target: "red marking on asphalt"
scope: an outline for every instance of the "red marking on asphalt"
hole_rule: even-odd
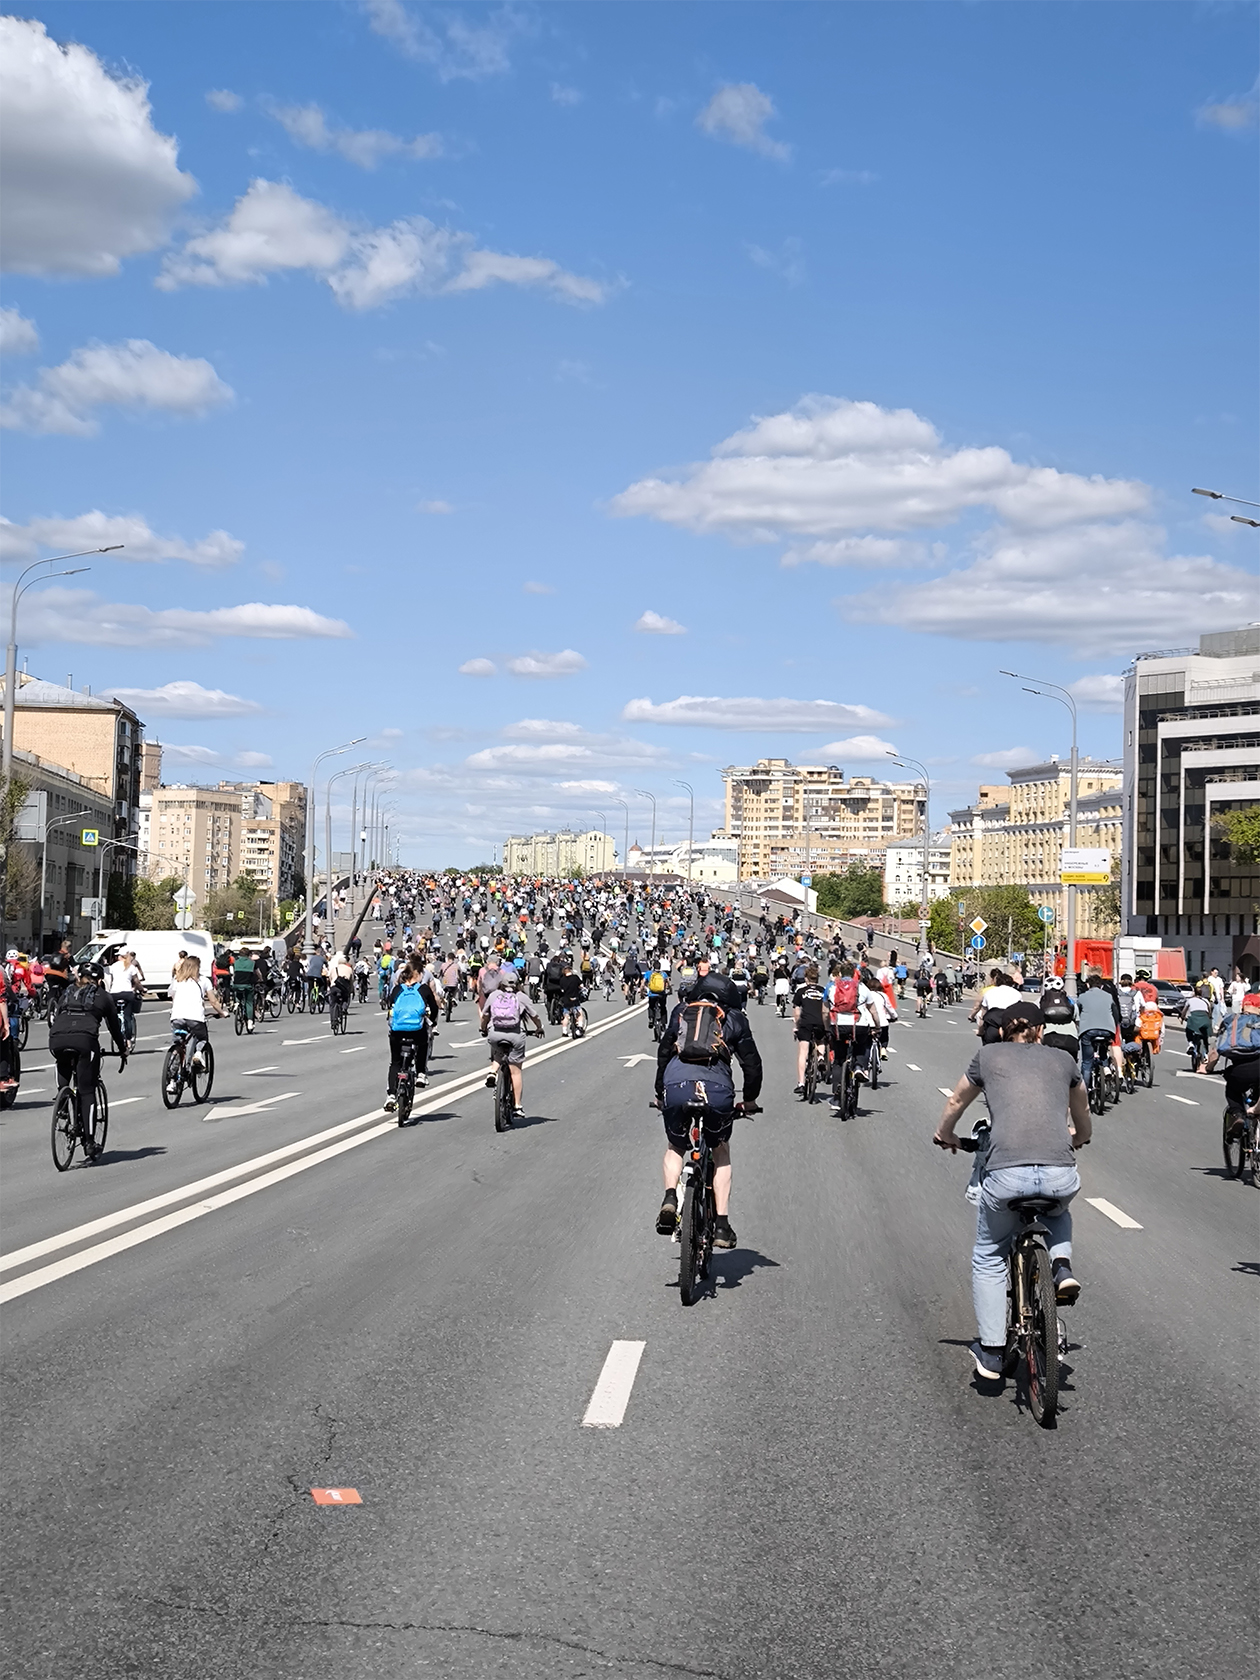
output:
[[[362,1500],[357,1490],[350,1488],[311,1488],[311,1494],[315,1503],[321,1505],[342,1505],[361,1504]]]

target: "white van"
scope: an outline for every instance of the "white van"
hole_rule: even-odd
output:
[[[171,975],[181,950],[200,959],[202,975],[209,979],[214,956],[214,942],[210,934],[202,930],[126,930],[105,929],[76,955],[76,962],[101,960],[104,952],[120,946],[134,951],[144,977],[144,994],[149,997],[166,998],[170,995]]]

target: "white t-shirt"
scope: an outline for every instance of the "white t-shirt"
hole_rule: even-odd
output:
[[[1021,995],[1016,988],[1003,985],[991,985],[982,992],[981,1004],[985,1011],[1008,1008],[1021,1000]]]
[[[140,971],[134,963],[128,968],[120,959],[110,965],[106,973],[107,987],[108,993],[127,995],[137,989],[140,978]]]
[[[204,1000],[211,988],[208,980],[202,978],[177,981],[171,991],[171,1019],[205,1022],[206,1018]]]

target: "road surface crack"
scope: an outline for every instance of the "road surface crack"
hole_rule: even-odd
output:
[[[700,1668],[681,1662],[630,1653],[614,1653],[578,1640],[548,1634],[538,1629],[502,1630],[467,1624],[286,1616],[272,1616],[268,1617],[274,1624],[297,1628],[342,1628],[353,1631],[448,1634],[473,1636],[506,1643],[537,1642],[597,1659],[606,1663],[634,1664],[666,1673],[689,1676],[694,1680],[729,1680],[718,1671]],[[238,1620],[238,1613],[220,1606],[147,1598],[143,1602],[164,1610]]]

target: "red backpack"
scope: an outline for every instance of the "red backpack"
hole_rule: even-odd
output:
[[[855,1015],[858,1009],[859,979],[855,976],[838,978],[833,984],[831,1003],[831,1013],[833,1024],[839,1015]]]

